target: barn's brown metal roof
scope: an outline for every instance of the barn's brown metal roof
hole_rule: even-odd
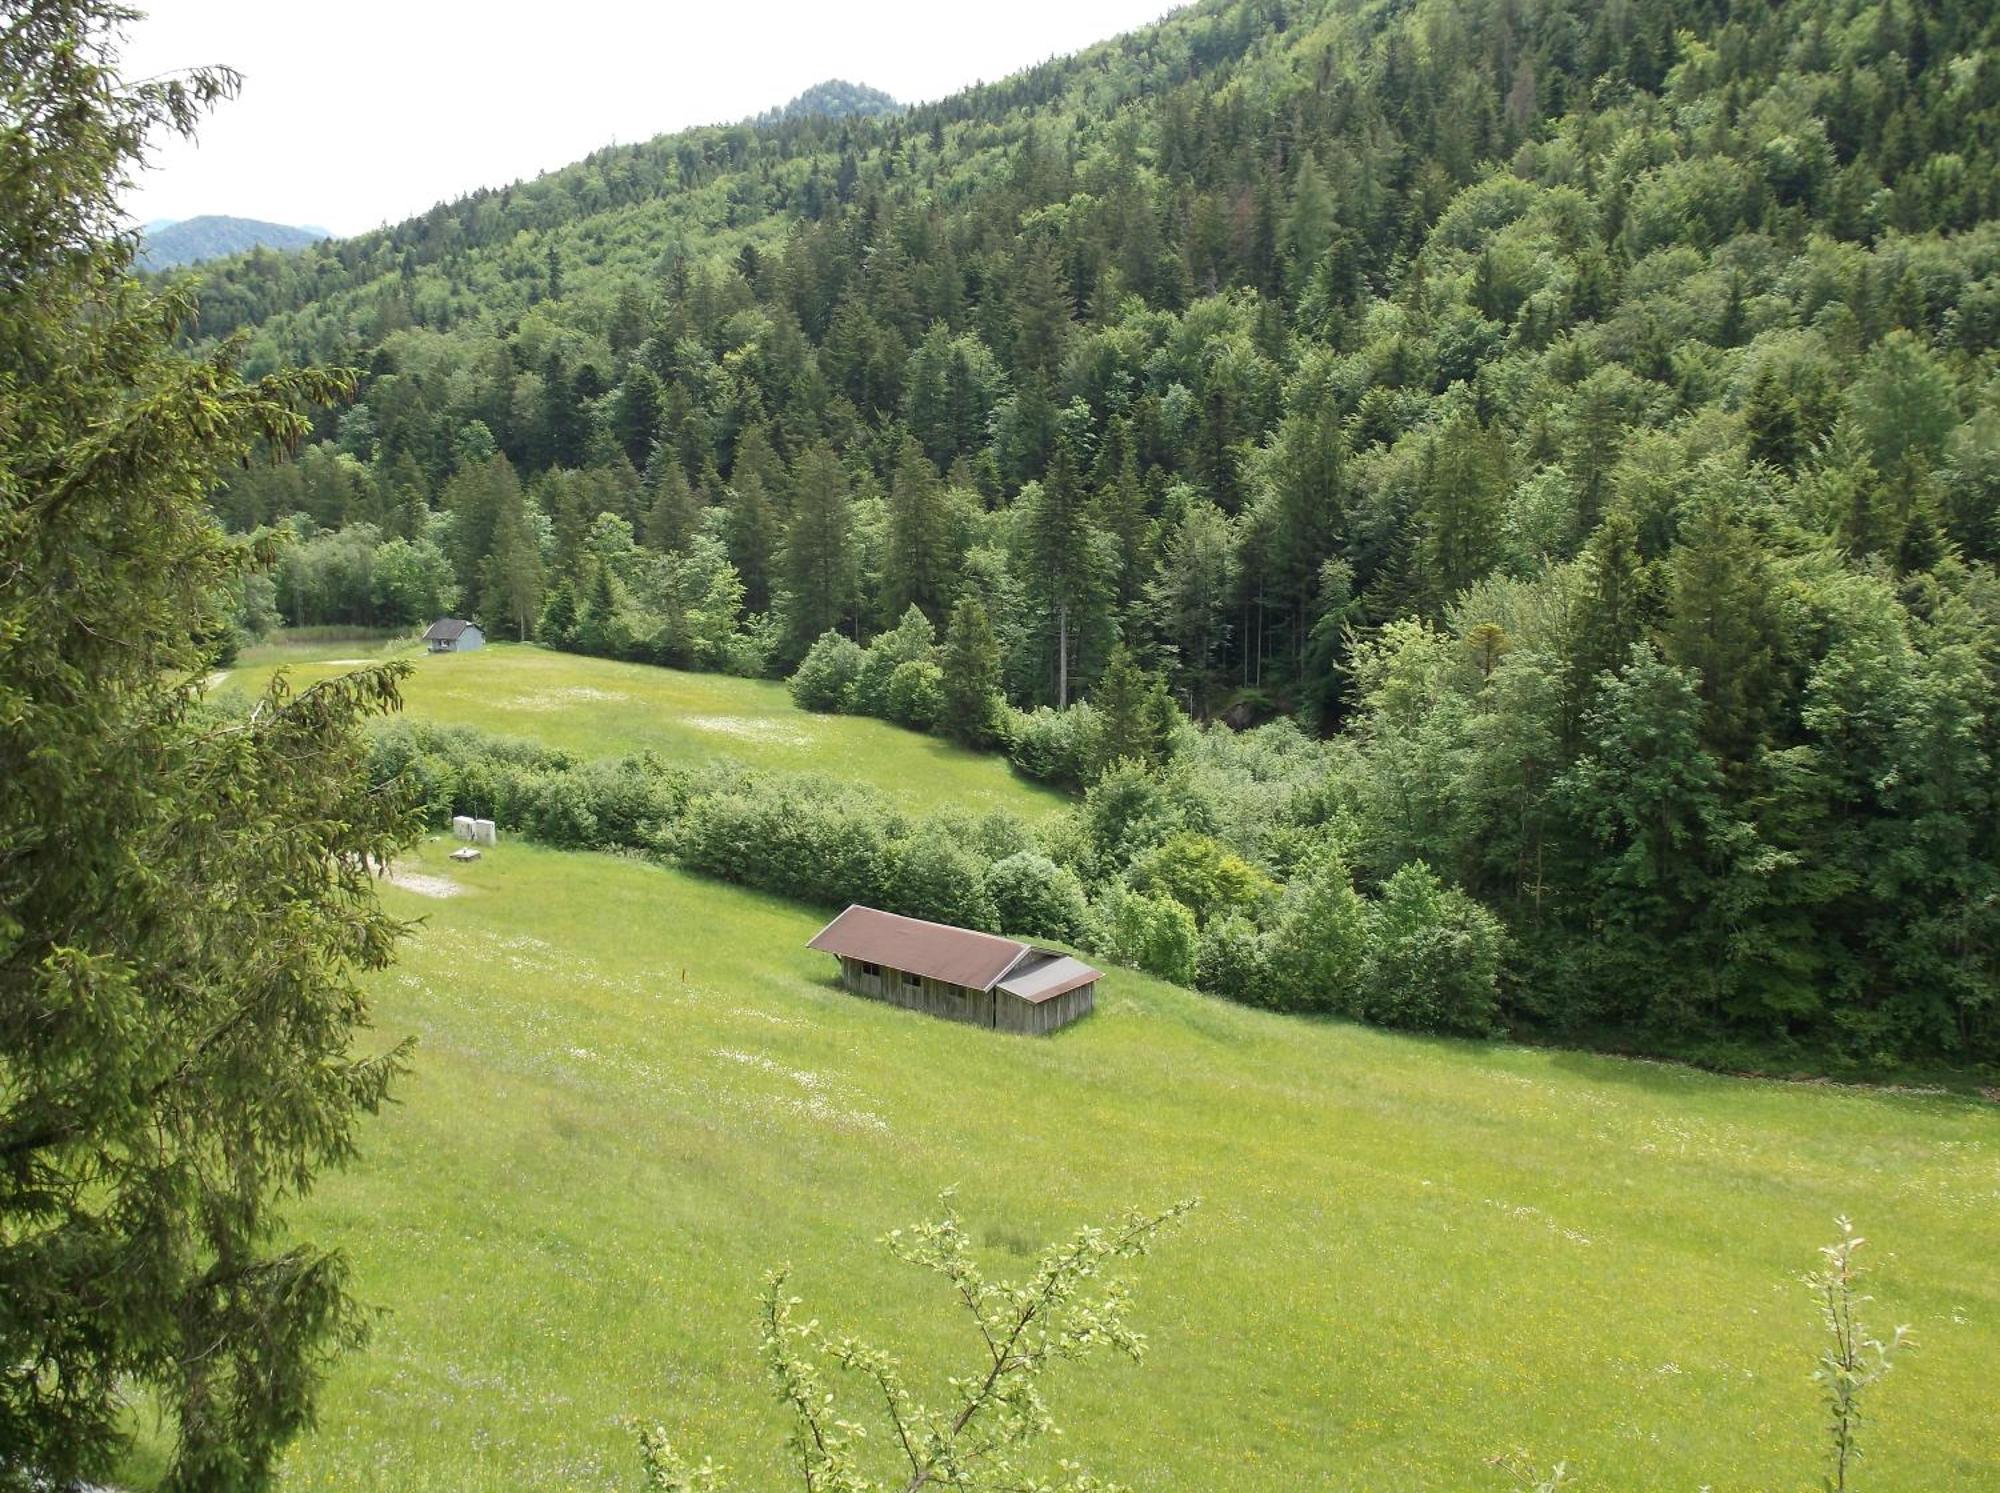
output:
[[[464,619],[447,617],[436,620],[427,630],[423,637],[423,641],[456,641],[471,625]]]
[[[853,905],[848,908],[809,941],[808,948],[860,960],[981,991],[991,990],[1030,954],[1040,953],[1021,941]],[[1037,1001],[1059,992],[1022,996]]]
[[[1040,1003],[1097,981],[1102,977],[1101,972],[1071,957],[1035,950],[1038,959],[1025,960],[997,983],[1000,991],[1031,1003]]]

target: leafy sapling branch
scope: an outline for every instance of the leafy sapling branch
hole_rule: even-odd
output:
[[[1085,1227],[1045,1251],[1032,1275],[1019,1282],[992,1280],[981,1270],[951,1193],[945,1193],[940,1219],[893,1231],[882,1241],[895,1258],[943,1278],[970,1320],[978,1340],[969,1370],[947,1378],[945,1398],[933,1406],[911,1389],[897,1355],[850,1335],[833,1335],[815,1318],[799,1319],[800,1298],[789,1294],[789,1269],[771,1272],[763,1295],[761,1349],[777,1392],[794,1421],[788,1444],[806,1493],[915,1493],[927,1487],[981,1493],[1106,1493],[1111,1487],[1069,1461],[1059,1461],[1052,1478],[1028,1470],[1033,1451],[1058,1430],[1042,1394],[1042,1376],[1053,1363],[1083,1361],[1105,1347],[1140,1361],[1146,1339],[1129,1325],[1131,1285],[1113,1270],[1118,1262],[1146,1255],[1156,1240],[1197,1206],[1192,1198],[1155,1213],[1133,1211],[1112,1225]],[[723,1471],[709,1462],[691,1463],[673,1448],[663,1427],[638,1433],[647,1486],[659,1493],[720,1493]],[[857,1375],[866,1387],[849,1409],[823,1371],[825,1365]]]
[[[1858,1279],[1866,1271],[1855,1260],[1866,1240],[1856,1234],[1850,1220],[1843,1216],[1837,1220],[1841,1238],[1821,1248],[1824,1265],[1806,1276],[1806,1285],[1816,1299],[1828,1341],[1813,1377],[1820,1387],[1828,1415],[1827,1428],[1831,1466],[1822,1484],[1831,1493],[1848,1493],[1853,1467],[1861,1455],[1858,1438],[1864,1396],[1888,1374],[1900,1349],[1913,1346],[1907,1326],[1897,1326],[1887,1341],[1874,1337],[1859,1313],[1873,1298],[1858,1291]]]

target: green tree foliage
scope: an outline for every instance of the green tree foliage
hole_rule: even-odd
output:
[[[1000,686],[1001,654],[984,606],[974,596],[962,597],[952,611],[941,658],[942,692],[940,723],[947,734],[970,747],[987,746],[994,738],[1003,701]]]
[[[891,615],[900,615],[908,606],[916,606],[935,623],[946,617],[952,603],[963,544],[953,503],[914,437],[906,437],[896,462],[889,495],[888,549],[882,595],[885,608]]]
[[[1060,447],[1046,480],[1023,491],[1021,498],[1021,559],[1025,590],[1035,601],[1041,624],[1038,651],[1045,662],[1040,687],[1059,710],[1068,705],[1081,648],[1102,612],[1104,597],[1104,564],[1068,448]]]
[[[396,668],[361,672],[295,696],[277,685],[253,715],[229,719],[199,706],[199,684],[226,624],[216,600],[253,567],[251,550],[224,537],[204,503],[221,469],[307,433],[307,410],[343,394],[345,377],[301,371],[245,382],[228,349],[193,358],[176,347],[191,307],[181,292],[153,293],[132,280],[114,198],[155,130],[189,133],[203,108],[235,87],[224,72],[127,85],[116,72],[121,12],[84,2],[16,9],[0,32],[7,146],[0,168],[0,381],[9,389],[0,445],[0,759],[0,1267],[0,1485],[30,1489],[104,1475],[121,1448],[132,1390],[153,1394],[166,1414],[167,1488],[224,1490],[265,1486],[286,1440],[308,1423],[320,1371],[362,1328],[343,1259],[288,1231],[282,1205],[353,1154],[357,1121],[380,1104],[406,1053],[355,1050],[368,1013],[356,976],[388,962],[398,928],[377,907],[372,871],[405,845],[415,829],[395,794],[370,792],[359,722],[396,704]]]
[[[795,703],[804,709],[829,713],[839,713],[851,707],[854,685],[862,667],[864,652],[853,640],[839,633],[827,632],[816,640],[789,680],[789,691]]]
[[[794,483],[794,504],[782,558],[786,631],[800,654],[818,635],[849,623],[854,609],[856,580],[854,521],[846,476],[832,450],[818,445],[802,455]]]
[[[1085,943],[1090,933],[1090,913],[1085,888],[1072,870],[1058,866],[1044,854],[1024,849],[991,865],[987,875],[987,887],[995,905],[997,926],[1002,932],[1019,937],[1050,939],[1075,944]]]
[[[1104,952],[1113,959],[1166,980],[1189,985],[1195,981],[1198,932],[1193,912],[1171,897],[1141,893],[1113,883],[1096,909]]]
[[[512,628],[518,640],[526,640],[542,608],[544,570],[537,537],[529,523],[523,498],[517,486],[503,494],[495,519],[493,537],[481,570],[480,613],[494,623]]]
[[[1140,669],[1121,644],[1113,651],[1091,700],[1097,712],[1093,757],[1098,772],[1121,759],[1155,767],[1165,762],[1170,754],[1179,717],[1162,678]]]
[[[1383,887],[1381,899],[1370,911],[1368,955],[1361,983],[1361,1009],[1369,1019],[1390,1026],[1484,1035],[1492,1030],[1498,1013],[1497,984],[1506,935],[1498,919],[1459,889],[1444,887],[1422,861],[1414,861],[1400,868]]]
[[[194,339],[246,333],[252,367],[350,355],[368,366],[354,409],[316,415],[294,461],[232,473],[215,506],[229,528],[299,536],[274,580],[285,615],[384,620],[402,610],[367,579],[392,537],[438,547],[465,604],[480,607],[510,465],[549,576],[571,584],[577,623],[544,636],[640,659],[789,670],[829,628],[861,641],[917,606],[935,628],[976,595],[998,644],[1003,736],[1023,773],[1069,787],[1094,779],[1103,677],[1119,644],[1199,722],[1302,721],[1342,738],[1309,790],[1265,737],[1224,748],[1174,733],[1204,774],[1176,811],[1285,883],[1330,834],[1372,890],[1418,859],[1502,919],[1511,937],[1498,995],[1503,1020],[1727,1054],[1739,1043],[1874,1063],[1902,1055],[1991,1060],[2000,1041],[2000,967],[1980,868],[2000,861],[1991,728],[2000,468],[1991,395],[2000,306],[1993,276],[2000,13],[1965,3],[1836,14],[1812,0],[1628,14],[1458,0],[1369,7],[1217,0],[1006,82],[893,116],[791,117],[664,136],[341,243],[208,266]],[[1664,763],[1692,784],[1679,728],[1718,777],[1667,852],[1686,884],[1648,903],[1617,877],[1659,786],[1625,759],[1671,725]],[[603,580],[586,544],[608,511],[648,540]],[[1282,943],[1269,920],[1214,958],[1247,970]],[[1887,694],[1857,693],[1865,652],[1906,660]],[[874,711],[905,654],[869,664]],[[1097,878],[1096,849],[1048,848]],[[719,537],[736,584],[695,552]]]
[[[1199,927],[1205,929],[1220,918],[1255,918],[1277,890],[1268,877],[1213,837],[1182,830],[1139,857],[1126,876],[1136,890],[1161,894],[1173,899],[1193,914]]]
[[[1210,503],[1191,504],[1167,539],[1158,574],[1148,585],[1146,598],[1155,630],[1173,659],[1172,674],[1183,682],[1194,716],[1205,720],[1218,661],[1229,636],[1229,615],[1233,573],[1233,552],[1228,519]]]
[[[1366,910],[1340,857],[1323,850],[1289,880],[1273,919],[1266,958],[1268,984],[1263,997],[1288,1009],[1357,1014],[1367,958],[1368,923]]]

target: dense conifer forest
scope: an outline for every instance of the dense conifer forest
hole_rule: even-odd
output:
[[[2000,718],[2000,174],[2000,12],[1979,1],[1206,0],[1138,33],[943,101],[885,115],[794,114],[607,149],[560,173],[451,202],[394,228],[288,255],[257,251],[203,273],[197,336],[245,338],[252,373],[308,361],[361,369],[358,398],[323,410],[294,461],[237,475],[214,500],[227,526],[291,536],[274,573],[243,588],[240,625],[413,624],[461,607],[502,636],[647,662],[793,677],[802,704],[873,711],[1010,750],[1025,771],[1091,788],[1102,841],[1041,847],[1117,906],[1177,904],[1209,989],[1424,1026],[1525,1029],[1639,1046],[1870,1064],[2000,1059]],[[1403,984],[1374,991],[1340,942],[1365,921],[1403,942]],[[1449,994],[1470,969],[1498,1004]]]

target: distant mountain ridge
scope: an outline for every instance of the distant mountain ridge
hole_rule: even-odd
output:
[[[903,112],[904,106],[887,93],[869,86],[830,78],[809,88],[781,107],[775,107],[755,117],[754,124],[772,124],[813,117],[833,119],[889,116]]]
[[[137,262],[140,269],[163,270],[236,254],[259,246],[284,251],[305,248],[330,236],[326,230],[312,226],[294,226],[223,215],[206,215],[149,226],[143,234]]]

